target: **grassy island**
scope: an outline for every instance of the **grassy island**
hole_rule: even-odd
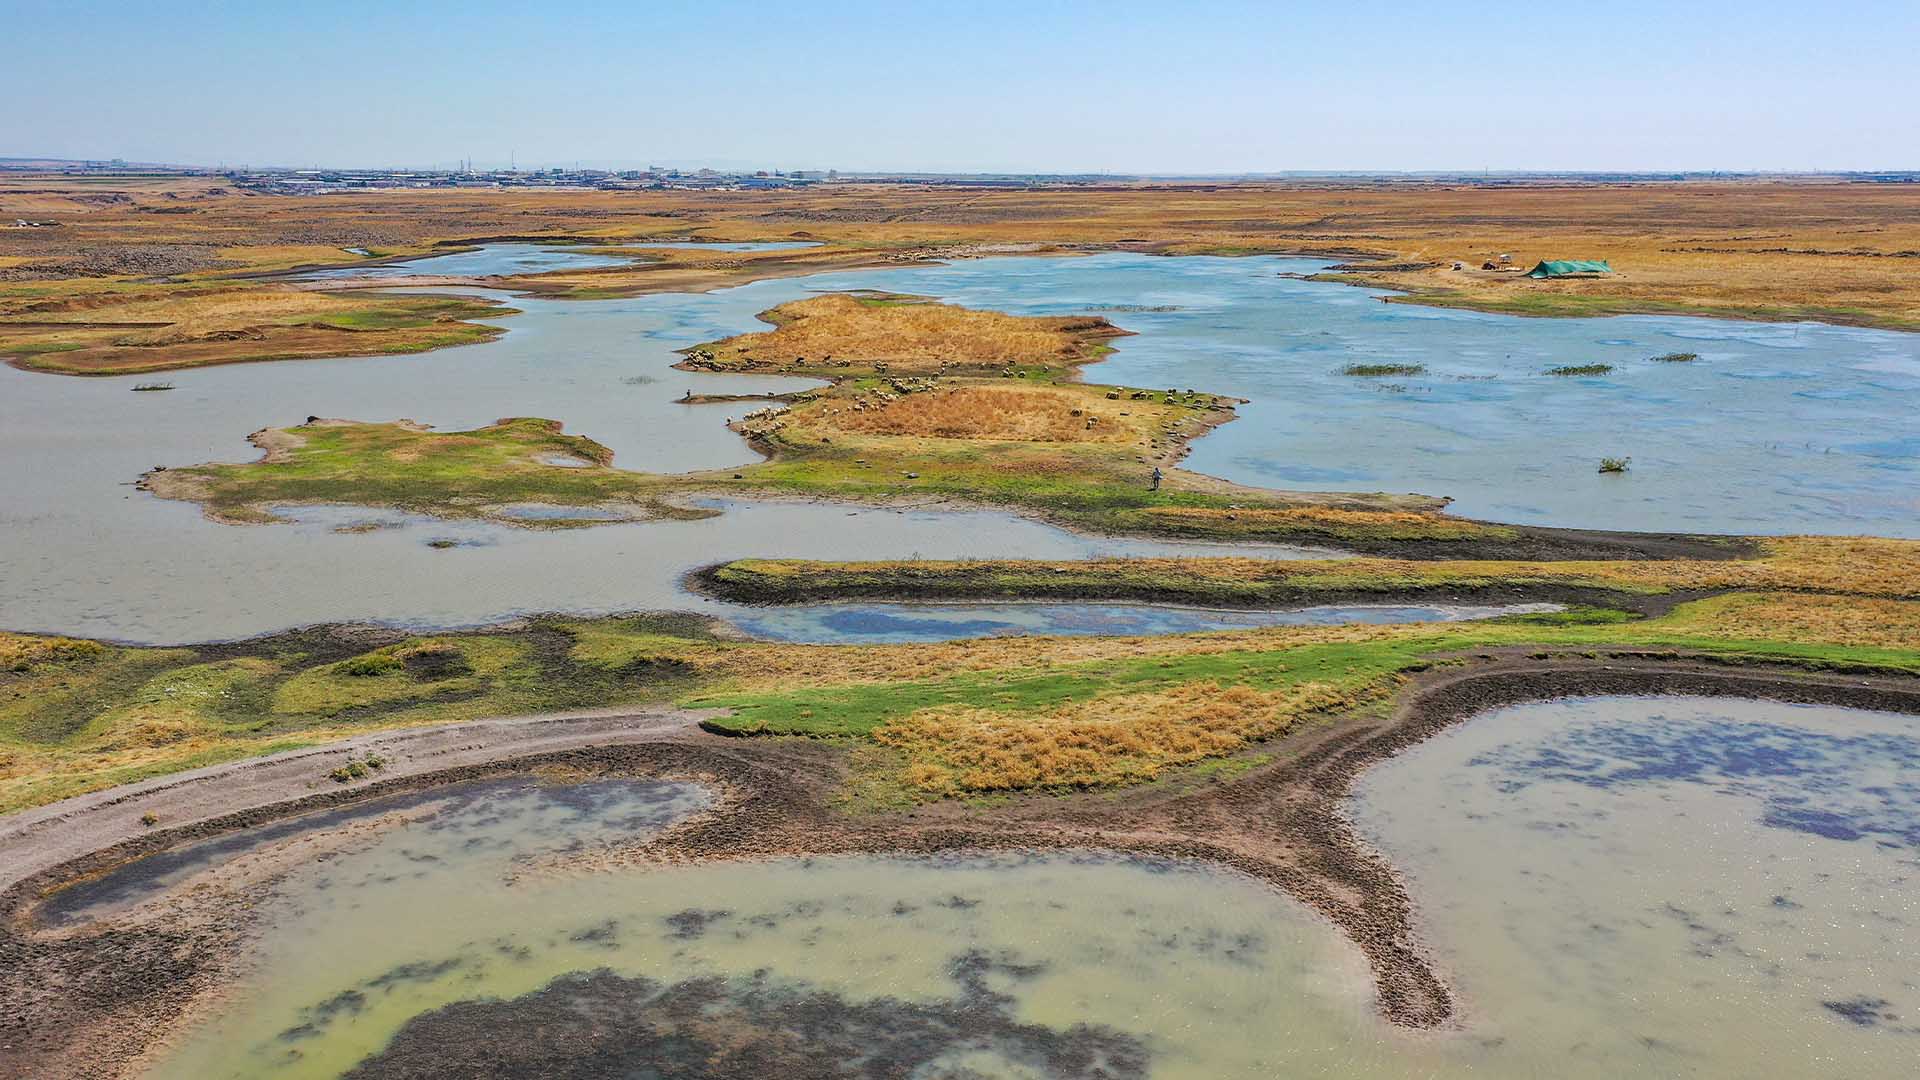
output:
[[[1145,389],[1085,383],[1079,375],[1125,332],[1099,316],[1027,318],[892,295],[838,294],[786,304],[762,314],[776,328],[690,348],[680,366],[691,369],[809,374],[832,379],[831,387],[787,396],[740,418],[733,425],[767,460],[739,469],[668,475],[621,471],[598,443],[561,432],[555,420],[522,418],[467,432],[438,432],[406,422],[379,424],[327,419],[253,435],[266,456],[253,463],[200,465],[151,471],[141,482],[157,495],[200,502],[216,520],[271,522],[275,505],[345,504],[394,507],[451,518],[483,517],[523,524],[574,526],[641,517],[699,515],[672,500],[694,494],[808,496],[882,503],[932,497],[1015,510],[1091,531],[1214,540],[1328,544],[1383,554],[1545,558],[1664,554],[1718,559],[1742,553],[1744,542],[1719,539],[1617,536],[1482,523],[1444,515],[1444,500],[1415,495],[1283,492],[1234,484],[1178,467],[1192,440],[1233,419],[1238,400],[1190,388]],[[523,503],[603,512],[533,521],[510,512]]]
[[[26,369],[76,375],[118,375],[262,360],[402,354],[488,340],[502,333],[500,328],[473,321],[517,314],[512,308],[476,298],[308,291],[287,287],[236,289],[228,287],[164,292],[148,289],[71,301],[42,303],[14,315],[0,309],[0,355]]]

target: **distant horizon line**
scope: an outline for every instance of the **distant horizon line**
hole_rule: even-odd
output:
[[[1338,168],[1215,171],[865,169],[809,166],[780,168],[733,163],[722,164],[654,161],[650,163],[589,161],[475,165],[470,162],[425,164],[280,164],[234,163],[198,164],[128,160],[120,158],[76,158],[18,155],[0,157],[0,170],[23,171],[83,168],[97,172],[161,170],[186,174],[337,172],[358,171],[395,173],[474,174],[573,172],[709,171],[730,176],[817,174],[835,173],[844,178],[919,178],[1176,180],[1249,180],[1310,178],[1650,178],[1747,177],[1803,178],[1875,176],[1920,176],[1920,168],[1769,169],[1765,168],[1410,168],[1394,169]]]

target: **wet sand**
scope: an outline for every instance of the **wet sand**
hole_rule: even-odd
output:
[[[1172,782],[1099,798],[1032,795],[989,808],[942,803],[899,812],[846,816],[833,806],[847,771],[841,744],[778,740],[726,740],[696,730],[694,713],[661,711],[482,722],[372,736],[354,748],[392,754],[395,764],[377,780],[342,790],[323,778],[349,751],[349,744],[255,760],[93,795],[6,819],[1,834],[0,973],[0,1069],[35,1076],[117,1076],[214,995],[236,969],[253,929],[245,913],[252,880],[175,899],[164,921],[101,924],[59,934],[35,928],[32,913],[38,895],[151,851],[362,798],[556,766],[591,774],[635,775],[701,781],[721,795],[712,809],[633,847],[561,861],[574,870],[807,855],[1094,849],[1203,861],[1243,872],[1301,901],[1336,924],[1371,962],[1381,1013],[1396,1024],[1417,1028],[1446,1026],[1455,1015],[1452,993],[1415,929],[1414,902],[1397,870],[1362,840],[1342,809],[1353,782],[1367,767],[1491,707],[1563,696],[1605,694],[1734,696],[1920,713],[1920,681],[1804,671],[1620,652],[1601,658],[1490,650],[1417,676],[1389,715],[1346,716],[1264,746],[1279,760],[1230,780]],[[162,819],[151,829],[139,820],[147,812]]]

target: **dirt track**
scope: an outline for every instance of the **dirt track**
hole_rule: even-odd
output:
[[[1920,713],[1920,680],[1783,670],[1622,652],[1599,659],[1515,650],[1483,652],[1417,675],[1390,714],[1348,717],[1290,735],[1264,747],[1279,760],[1228,781],[1142,788],[1123,797],[1034,796],[986,809],[943,803],[899,813],[845,816],[831,802],[844,780],[844,750],[835,744],[794,740],[726,740],[692,729],[693,713],[671,712],[481,722],[370,737],[358,746],[395,756],[391,771],[357,791],[317,790],[314,779],[346,758],[347,745],[226,766],[79,799],[0,822],[0,864],[7,867],[0,909],[0,1075],[118,1076],[196,1003],[230,979],[249,934],[233,897],[206,896],[202,918],[183,918],[178,925],[111,926],[64,937],[39,932],[31,924],[32,902],[44,889],[166,844],[247,827],[288,814],[359,797],[556,764],[601,771],[701,779],[726,793],[713,811],[594,864],[600,866],[862,852],[1098,848],[1207,861],[1262,879],[1327,916],[1360,947],[1372,964],[1381,1011],[1411,1028],[1444,1026],[1454,1013],[1450,990],[1419,939],[1414,904],[1395,869],[1360,840],[1341,808],[1353,782],[1368,766],[1490,707],[1555,697],[1602,694],[1694,694],[1751,697]],[[149,810],[163,816],[158,836],[138,821]],[[169,830],[164,810],[197,816]]]

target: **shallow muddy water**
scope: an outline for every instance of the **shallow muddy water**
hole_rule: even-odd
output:
[[[900,858],[855,857],[580,874],[546,872],[526,857],[551,852],[601,808],[629,805],[609,796],[580,801],[557,789],[522,786],[451,795],[437,814],[426,804],[409,809],[415,820],[297,872],[263,908],[272,933],[226,1011],[185,1038],[150,1075],[197,1078],[387,1076],[412,1068],[459,1076],[469,1058],[541,1069],[540,1075],[653,1075],[642,1068],[693,1061],[718,1044],[763,1062],[769,1076],[1204,1077],[1268,1075],[1276,1053],[1305,1035],[1370,1021],[1372,986],[1358,953],[1295,905],[1240,877],[1180,864],[1099,856]],[[616,1034],[594,1057],[572,1021],[585,1013]],[[873,1071],[824,1072],[817,1054],[837,1068],[866,1059]],[[648,805],[679,810],[686,800],[654,796]],[[807,1033],[796,1042],[780,1035],[788,1024]],[[580,846],[588,848],[611,834],[602,827]]]
[[[1408,877],[1427,933],[1460,995],[1474,1042],[1460,1048],[1458,1064],[1482,1063],[1485,1075],[1905,1077],[1920,1060],[1920,727],[1920,717],[1723,699],[1592,698],[1503,708],[1463,724],[1364,775],[1354,804],[1357,820]]]
[[[830,858],[637,870],[609,868],[595,852],[694,809],[697,795],[673,785],[595,781],[586,797],[524,781],[494,781],[404,803],[405,824],[390,824],[294,872],[262,907],[269,933],[231,1004],[189,1033],[153,1074],[162,1077],[389,1075],[483,1059],[585,1076],[662,1063],[689,1070],[717,1045],[756,1055],[774,1075],[827,1075],[816,1060],[907,1063],[890,1075],[1016,1077],[1906,1077],[1920,1047],[1920,866],[1920,720],[1888,714],[1702,698],[1592,698],[1495,710],[1364,775],[1351,807],[1363,831],[1407,872],[1427,937],[1459,999],[1457,1029],[1409,1033],[1379,1020],[1365,962],[1344,937],[1288,899],[1239,875],[1178,863],[1096,854]],[[178,864],[116,886],[110,876],[87,903],[125,905],[140,888],[184,879]],[[809,1038],[797,1044],[773,1033],[805,1016]]]
[[[1122,603],[972,603],[950,604],[884,603],[836,603],[757,608],[718,608],[711,610],[752,636],[769,640],[810,643],[893,643],[954,640],[1006,635],[1157,635],[1289,625],[1328,625],[1344,623],[1408,623],[1458,621],[1558,610],[1554,604],[1477,605],[1449,604],[1399,605],[1332,605],[1280,610],[1229,610]]]

